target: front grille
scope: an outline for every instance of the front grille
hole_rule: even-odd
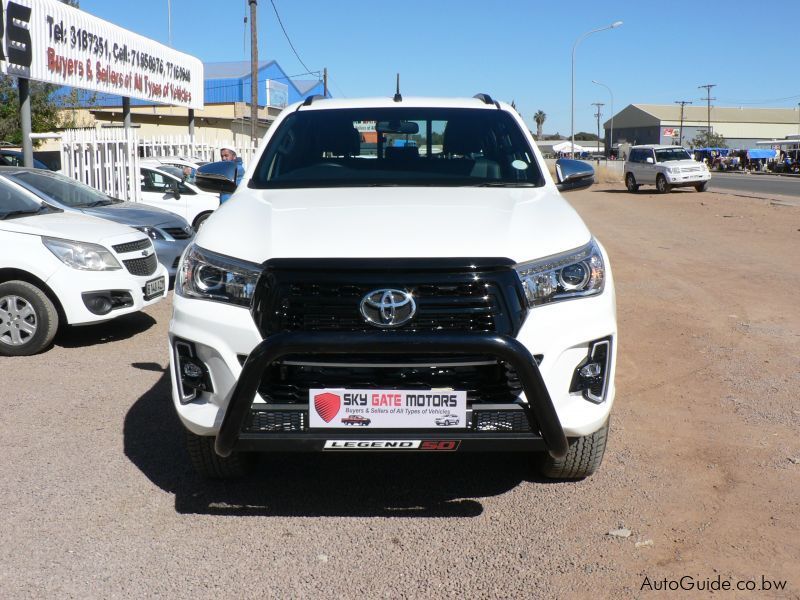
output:
[[[249,414],[241,431],[249,433],[272,432],[299,432],[307,430],[307,419],[305,410],[280,411],[262,410],[252,409]]]
[[[125,243],[112,246],[115,251],[119,253],[127,253],[139,250],[149,249],[152,245],[150,239],[145,238],[143,239],[132,242]]]
[[[483,410],[474,412],[474,431],[528,432],[532,431],[526,415],[522,410]]]
[[[193,234],[191,228],[188,232],[182,228],[162,228],[166,233],[172,237],[177,240],[181,240],[190,238]]]
[[[377,331],[376,327],[366,322],[360,311],[361,300],[370,292],[381,289],[404,290],[412,294],[417,306],[416,314],[408,323],[388,331],[438,331],[496,332],[515,336],[526,316],[519,279],[508,259],[442,259],[437,261],[410,259],[392,261],[377,259],[354,261],[332,259],[306,260],[277,259],[267,262],[255,294],[253,316],[263,336],[283,331],[335,331],[352,332]]]
[[[158,263],[156,254],[154,253],[147,257],[127,260],[123,260],[124,265],[131,274],[138,276],[147,276],[153,274],[156,270]]]
[[[336,388],[361,389],[402,389],[413,390],[450,389],[467,392],[468,403],[510,403],[515,401],[523,389],[515,371],[503,363],[495,362],[481,365],[422,367],[415,366],[397,367],[362,366],[317,366],[274,364],[268,367],[258,389],[259,393],[266,402],[285,404],[307,404],[309,397],[309,389]]]

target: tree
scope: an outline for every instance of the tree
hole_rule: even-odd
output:
[[[533,118],[536,124],[537,128],[536,139],[538,140],[542,139],[542,128],[547,116],[542,110],[539,110],[534,114]]]
[[[691,141],[690,143],[692,147],[697,148],[712,147],[727,148],[727,144],[724,137],[720,134],[703,130],[698,133]]]

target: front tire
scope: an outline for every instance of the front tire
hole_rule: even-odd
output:
[[[670,187],[664,175],[659,174],[656,179],[656,186],[658,193],[664,194],[670,192]]]
[[[39,353],[50,345],[58,328],[58,314],[53,303],[41,289],[25,281],[10,281],[0,284],[0,355],[11,356],[27,356]]]
[[[610,422],[610,418],[603,427],[590,435],[569,440],[569,447],[567,455],[562,459],[555,459],[546,454],[539,465],[539,470],[544,477],[554,479],[581,479],[592,475],[601,465],[607,442]]]
[[[703,182],[695,185],[695,189],[699,192],[703,192],[707,190],[708,182]]]
[[[632,193],[637,192],[639,188],[639,186],[636,182],[634,177],[632,173],[627,173],[625,178],[625,182],[627,190]]]
[[[195,470],[201,477],[209,479],[237,479],[245,476],[251,472],[254,464],[254,456],[248,453],[236,452],[227,457],[222,457],[217,454],[214,448],[215,442],[215,437],[209,436],[200,436],[186,430],[186,444],[191,462]]]

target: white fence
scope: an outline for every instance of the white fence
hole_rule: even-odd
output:
[[[134,201],[139,199],[139,158],[136,149],[137,141],[135,131],[115,130],[76,129],[64,131],[61,135],[61,159],[62,173],[117,198]]]
[[[219,161],[221,148],[232,148],[248,165],[255,152],[255,147],[218,140],[210,142],[188,136],[167,136],[139,140],[136,130],[115,129],[75,129],[62,132],[60,145],[62,172],[66,175],[104,192],[111,196],[128,201],[138,201],[140,197],[140,178],[139,171],[141,158],[180,157],[205,161]]]

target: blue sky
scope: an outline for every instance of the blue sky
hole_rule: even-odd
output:
[[[800,2],[792,0],[774,5],[749,1],[703,2],[682,0],[625,2],[514,0],[394,0],[390,2],[375,0],[273,0],[296,49],[311,71],[328,67],[333,95],[350,97],[393,95],[396,71],[401,73],[401,89],[404,95],[470,96],[481,91],[506,101],[514,100],[532,130],[532,114],[540,109],[547,113],[544,132],[569,135],[571,54],[573,44],[583,33],[622,19],[622,27],[591,35],[581,42],[576,53],[575,131],[596,131],[593,102],[604,102],[603,120],[611,115],[609,90],[590,83],[594,78],[613,90],[615,112],[631,103],[669,103],[681,99],[704,105],[702,84],[718,84],[711,92],[717,106],[797,107],[800,97],[796,44],[800,19]],[[246,0],[171,0],[173,47],[207,61],[249,60],[249,38],[244,37]],[[168,38],[167,0],[80,0],[81,9],[165,44]],[[270,0],[258,0],[259,57],[277,60],[291,76],[306,71],[293,54],[279,26]]]

